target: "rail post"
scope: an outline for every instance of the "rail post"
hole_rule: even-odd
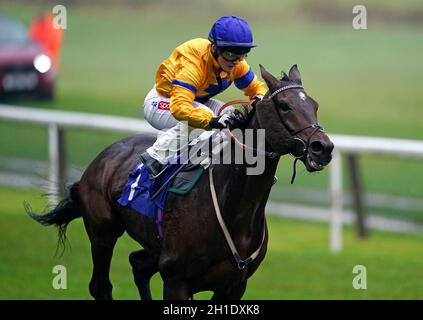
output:
[[[48,126],[48,136],[49,166],[49,186],[48,190],[49,198],[49,206],[54,207],[59,201],[59,200],[64,193],[65,175],[65,158],[64,133],[62,129],[55,123],[50,123]]]
[[[356,219],[355,223],[357,236],[360,238],[364,238],[368,235],[368,231],[366,227],[365,215],[365,211],[363,202],[363,193],[361,177],[357,156],[355,154],[349,153],[347,157],[348,168],[350,181],[352,200],[352,204],[356,215]]]
[[[330,219],[330,249],[333,253],[337,253],[341,251],[342,247],[342,215],[343,209],[342,174],[342,157],[340,152],[335,149],[333,153],[333,156],[330,167],[330,196],[331,200]]]

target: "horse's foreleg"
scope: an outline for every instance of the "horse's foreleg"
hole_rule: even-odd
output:
[[[153,275],[158,271],[158,257],[151,255],[145,250],[141,250],[130,253],[129,260],[131,264],[135,283],[137,286],[140,296],[142,300],[152,300],[150,288],[150,280]]]

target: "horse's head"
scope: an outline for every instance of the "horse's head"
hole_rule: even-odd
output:
[[[260,64],[261,74],[269,89],[269,92],[260,103],[257,104],[256,110],[260,127],[266,130],[266,141],[273,150],[271,150],[282,155],[289,153],[303,162],[309,172],[322,170],[331,160],[332,156],[333,144],[318,123],[317,118],[318,103],[305,92],[302,86],[301,77],[300,73],[296,65],[292,66],[287,76],[284,72],[281,80],[276,78],[268,72]]]

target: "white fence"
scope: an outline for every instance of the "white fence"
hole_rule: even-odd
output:
[[[62,178],[63,172],[62,146],[61,142],[63,130],[67,128],[83,128],[96,129],[119,132],[157,134],[157,130],[151,127],[146,121],[131,118],[84,113],[30,108],[4,105],[0,105],[0,119],[48,125],[49,131],[49,178],[53,194],[59,194],[58,187]],[[403,157],[414,157],[423,158],[423,141],[418,141],[388,138],[366,137],[330,134],[331,139],[335,145],[332,161],[330,167],[330,193],[331,197],[330,240],[330,247],[333,252],[339,252],[342,248],[343,202],[342,179],[342,153],[349,154],[385,154]],[[53,195],[50,202],[55,203],[57,200]]]

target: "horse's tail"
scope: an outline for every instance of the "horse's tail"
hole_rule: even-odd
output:
[[[62,244],[63,248],[62,254],[65,249],[66,237],[66,229],[69,223],[73,220],[82,216],[78,192],[79,182],[76,182],[69,187],[65,196],[59,203],[55,208],[45,214],[38,214],[34,213],[28,203],[25,202],[24,206],[27,213],[30,217],[41,224],[45,226],[54,225],[58,227],[58,240],[56,254],[58,249]]]

